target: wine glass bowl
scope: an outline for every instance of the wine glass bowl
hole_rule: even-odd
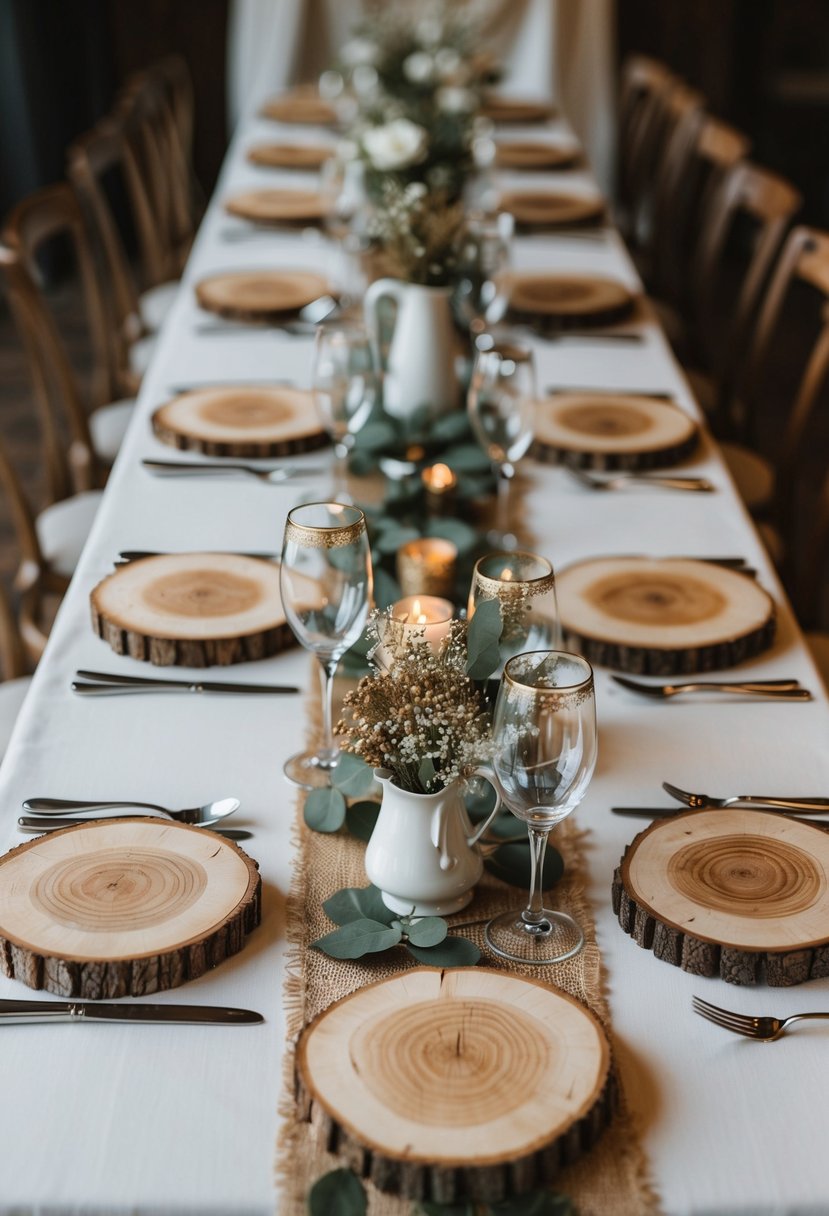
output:
[[[495,551],[482,556],[475,564],[468,600],[467,615],[470,620],[480,604],[491,599],[499,602],[502,630],[499,644],[503,663],[523,652],[561,648],[561,630],[557,604],[555,576],[551,563],[545,557],[524,551]]]
[[[518,542],[509,529],[509,488],[516,471],[516,465],[526,454],[534,438],[536,403],[536,383],[533,353],[530,347],[508,336],[498,338],[486,333],[480,337],[467,400],[468,413],[474,434],[491,461],[498,488],[496,526],[487,537],[492,546],[510,550],[516,548]]]
[[[372,600],[373,578],[365,515],[356,507],[334,502],[304,504],[292,509],[287,516],[280,568],[280,588],[286,620],[300,644],[317,657],[323,669],[325,680],[323,743],[317,751],[304,752],[290,758],[284,768],[285,774],[293,783],[311,788],[327,785],[341,755],[333,737],[332,710],[333,679],[340,657],[359,639],[366,624]]]
[[[312,377],[313,394],[318,415],[335,448],[335,480],[333,498],[342,498],[345,494],[348,456],[354,445],[356,434],[364,425],[374,408],[377,390],[377,376],[371,344],[365,328],[358,321],[319,325],[316,333]]]
[[[592,667],[582,657],[562,651],[540,651],[521,654],[507,661],[496,704],[493,729],[495,748],[492,766],[506,807],[528,826],[532,861],[530,901],[525,909],[508,911],[490,921],[485,930],[486,942],[495,953],[510,960],[539,965],[562,961],[578,952],[585,942],[581,928],[568,914],[544,908],[542,888],[543,859],[550,830],[568,816],[583,799],[595,768],[597,753],[597,730]]]

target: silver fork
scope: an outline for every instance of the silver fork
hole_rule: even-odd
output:
[[[669,699],[685,693],[710,692],[732,694],[741,694],[752,697],[785,700],[805,701],[812,699],[809,690],[801,687],[797,679],[745,681],[741,682],[725,681],[719,682],[709,681],[686,682],[674,684],[648,684],[619,675],[612,675],[614,682],[628,690],[658,700]]]
[[[829,1019],[829,1012],[815,1012],[794,1014],[782,1019],[771,1016],[755,1016],[739,1014],[714,1005],[694,995],[692,999],[694,1012],[718,1026],[730,1031],[759,1041],[772,1042],[779,1038],[792,1023],[807,1019],[824,1020]]]
[[[141,465],[154,474],[165,476],[197,476],[224,475],[238,473],[254,477],[269,484],[279,484],[288,480],[319,476],[323,471],[320,467],[286,466],[276,466],[269,468],[262,468],[238,463],[183,462],[143,459]]]
[[[819,813],[829,811],[829,798],[821,797],[801,797],[787,798],[775,796],[738,795],[723,799],[714,798],[706,794],[688,792],[668,782],[663,782],[662,786],[671,796],[693,809],[721,809],[738,806],[791,809],[807,813]]]
[[[704,478],[696,477],[640,474],[619,474],[608,477],[600,477],[576,468],[565,466],[567,472],[576,480],[589,489],[601,491],[623,489],[631,484],[684,491],[701,492],[710,492],[714,490],[712,483]]]

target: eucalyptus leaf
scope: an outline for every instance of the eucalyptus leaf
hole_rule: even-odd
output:
[[[525,842],[517,842],[504,844],[498,847],[485,863],[486,869],[496,877],[510,885],[525,889],[529,888],[531,873],[531,857],[529,840]],[[560,853],[548,843],[543,866],[543,889],[547,890],[560,880],[564,871],[564,864]]]
[[[375,471],[378,466],[378,460],[377,456],[373,451],[367,450],[362,451],[358,450],[352,452],[349,458],[349,469],[356,476],[366,476]]]
[[[433,759],[430,757],[425,757],[420,763],[418,770],[418,778],[424,789],[428,792],[431,788],[431,784],[436,775],[436,771]]]
[[[480,958],[480,950],[470,941],[464,938],[447,936],[441,943],[431,947],[422,947],[409,942],[406,947],[411,955],[421,964],[436,967],[456,967],[476,965]]]
[[[499,644],[502,628],[501,610],[497,599],[482,601],[476,608],[467,630],[467,674],[474,680],[485,680],[497,669],[501,661]]]
[[[309,1192],[307,1202],[309,1216],[365,1216],[367,1209],[367,1196],[362,1184],[350,1169],[342,1168],[331,1172],[318,1179]]]
[[[375,566],[374,573],[374,597],[375,605],[378,609],[382,610],[390,606],[402,597],[402,591],[396,580],[381,567]]]
[[[345,820],[346,810],[346,800],[337,789],[327,787],[310,791],[306,799],[303,812],[304,821],[308,827],[315,831],[326,833],[338,832]]]
[[[395,915],[383,902],[379,889],[373,885],[363,888],[344,888],[328,898],[322,905],[325,912],[334,923],[341,926],[357,920],[366,919],[379,922],[386,925],[391,925]]]
[[[426,527],[426,536],[448,540],[458,548],[459,554],[471,552],[479,543],[479,533],[468,524],[460,520],[452,518],[436,518],[429,521]]]
[[[492,1216],[576,1216],[576,1210],[570,1198],[566,1195],[544,1191],[537,1191],[510,1198],[490,1205],[489,1211]]]
[[[394,946],[401,940],[401,932],[372,919],[363,918],[349,922],[311,944],[331,957],[342,959],[355,959],[370,953],[381,952]]]
[[[480,1205],[472,1203],[442,1203],[420,1200],[413,1210],[419,1216],[480,1216],[482,1210]]]
[[[467,472],[479,472],[490,471],[491,463],[487,454],[475,443],[465,443],[450,447],[443,455],[443,459],[456,473]]]
[[[411,541],[419,539],[421,534],[418,528],[394,525],[384,528],[375,539],[375,547],[382,556],[389,556],[397,553],[400,548]]]
[[[446,443],[456,443],[461,440],[467,440],[471,434],[471,429],[467,413],[463,409],[443,415],[435,420],[430,430],[430,438],[436,441]]]
[[[434,916],[420,917],[404,927],[409,943],[426,948],[437,946],[446,939],[448,930],[446,922],[442,918]]]
[[[348,806],[346,813],[346,825],[350,834],[358,839],[368,842],[376,824],[380,809],[380,803],[373,801],[364,800]]]
[[[464,801],[467,812],[473,823],[477,823],[484,819],[492,810],[495,804],[495,790],[491,783],[478,776],[473,776],[470,780],[469,786],[464,793]],[[499,815],[495,822],[499,821],[503,817]],[[510,816],[514,824],[515,818]]]
[[[331,774],[332,785],[343,795],[350,797],[359,797],[367,793],[371,789],[374,782],[373,769],[359,756],[344,752],[340,757]]]
[[[378,452],[395,444],[399,438],[397,429],[387,418],[379,417],[366,423],[355,436],[355,449],[365,451]]]

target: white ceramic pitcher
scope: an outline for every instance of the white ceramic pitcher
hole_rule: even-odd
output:
[[[364,304],[366,323],[378,351],[380,344],[380,301],[392,298],[397,308],[393,335],[384,370],[383,400],[385,412],[394,417],[406,418],[422,406],[429,406],[437,415],[457,408],[459,388],[455,367],[455,336],[450,304],[451,288],[425,286],[384,277],[370,285],[366,292]]]
[[[496,788],[496,806],[481,824],[473,828],[465,809],[461,783],[457,782],[433,794],[419,794],[402,790],[392,782],[392,775],[387,769],[375,769],[375,778],[384,788],[380,813],[366,850],[365,867],[369,880],[380,889],[385,904],[393,911],[404,914],[444,916],[459,911],[471,900],[474,887],[482,874],[483,862],[477,843],[501,808],[501,798]],[[492,781],[486,771],[477,771],[478,775]]]

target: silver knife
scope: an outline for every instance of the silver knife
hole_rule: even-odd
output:
[[[176,680],[131,676],[81,669],[76,672],[76,678],[72,683],[73,691],[86,695],[97,693],[103,696],[106,692],[171,691],[193,693],[218,693],[272,695],[297,693],[301,690],[297,686],[191,680]],[[93,681],[88,684],[81,681]]]
[[[54,1001],[0,1000],[0,1023],[13,1023],[20,1024],[64,1022],[129,1022],[153,1024],[163,1023],[248,1025],[265,1022],[263,1015],[251,1010],[232,1007],[189,1005],[140,1004],[128,1005],[74,1001]]]
[[[611,812],[617,815],[631,817],[652,819],[673,817],[678,815],[698,813],[702,810],[711,808],[693,808],[686,806],[679,806],[675,808],[611,807]],[[781,814],[791,819],[829,830],[827,826],[810,819],[801,818],[789,811],[773,806],[764,805],[754,808],[772,813]],[[746,807],[738,807],[737,809],[753,809]]]
[[[142,816],[121,816],[112,816],[79,817],[75,816],[60,818],[53,816],[45,816],[19,817],[18,824],[20,830],[29,834],[46,834],[82,823],[93,823],[105,821],[111,818],[137,818]],[[252,839],[254,835],[252,831],[241,829],[223,828],[218,826],[204,825],[192,825],[201,827],[234,842],[246,841]],[[24,826],[24,819],[26,824],[33,824],[37,821],[38,826]]]
[[[142,466],[152,473],[170,476],[188,475],[195,476],[223,475],[241,473],[275,485],[292,479],[320,476],[324,471],[321,467],[285,466],[258,467],[239,463],[180,462],[150,459],[142,459]]]
[[[166,551],[122,550],[118,554],[114,565],[123,565],[149,557],[164,556],[175,556],[176,554]],[[273,562],[277,560],[278,554],[271,552],[242,552],[234,551],[231,555]],[[214,555],[218,553],[226,554],[232,552],[226,549],[204,550],[205,555]],[[193,550],[187,550],[188,555]]]

